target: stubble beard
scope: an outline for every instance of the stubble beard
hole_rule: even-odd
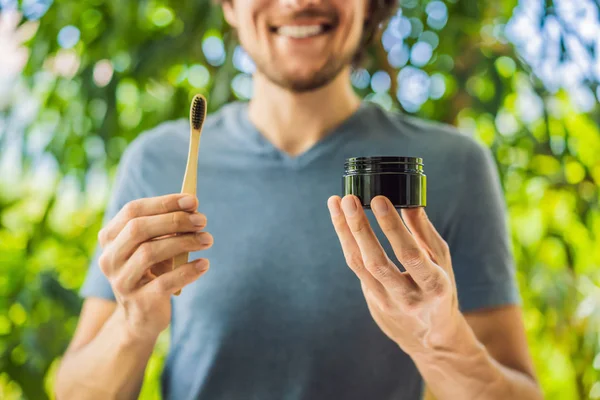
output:
[[[348,52],[337,58],[330,57],[322,68],[305,78],[290,76],[281,70],[277,69],[276,63],[270,62],[259,57],[254,58],[250,53],[253,58],[257,69],[267,80],[282,88],[295,93],[302,93],[316,90],[326,85],[335,79],[344,68],[350,64],[357,49],[353,51]]]

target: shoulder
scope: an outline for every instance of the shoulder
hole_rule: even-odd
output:
[[[441,232],[446,232],[448,226],[454,224],[467,195],[479,195],[484,192],[487,197],[491,192],[495,196],[501,196],[496,188],[498,184],[498,174],[491,151],[474,137],[450,125],[411,116],[398,112],[382,110],[378,105],[369,109],[369,136],[371,145],[377,153],[421,157],[424,163],[424,170],[427,177],[428,211],[430,218]]]
[[[178,119],[161,123],[154,127],[139,134],[129,145],[126,152],[130,157],[141,158],[145,155],[157,149],[161,149],[165,150],[170,147],[177,146],[180,142],[182,145],[185,138],[186,126],[186,120],[182,119]]]
[[[439,165],[453,165],[453,168],[459,167],[464,170],[471,163],[487,163],[491,157],[490,150],[470,135],[451,125],[407,115],[398,111],[387,111],[376,105],[369,106],[372,119],[376,124],[378,133],[382,135],[389,140],[399,142]]]
[[[148,159],[158,156],[177,155],[183,152],[187,154],[189,142],[190,130],[189,121],[184,118],[172,120],[163,122],[154,127],[139,134],[128,146],[123,156],[125,163],[128,160],[134,160],[137,162],[148,161]],[[222,129],[227,114],[232,112],[232,108],[235,108],[236,104],[227,104],[217,111],[208,115],[202,129],[202,139],[203,145],[210,141],[212,137],[219,137],[214,132]]]

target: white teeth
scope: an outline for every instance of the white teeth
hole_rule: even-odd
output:
[[[304,38],[317,35],[323,32],[324,29],[322,25],[307,25],[303,26],[293,25],[287,26],[282,26],[278,28],[277,33],[280,35],[295,38]]]

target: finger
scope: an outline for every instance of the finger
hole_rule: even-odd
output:
[[[402,210],[403,219],[412,234],[422,249],[424,249],[433,261],[440,266],[445,267],[449,253],[447,244],[437,231],[429,219],[426,212],[421,206],[417,208],[405,209]]]
[[[196,197],[185,194],[171,194],[163,196],[133,200],[125,205],[109,223],[99,232],[98,236],[99,244],[103,247],[113,240],[125,226],[129,220],[140,217],[168,213],[176,211],[194,211],[197,207],[197,201]]]
[[[153,266],[166,260],[170,260],[175,256],[182,253],[203,250],[212,246],[213,240],[212,236],[206,232],[197,232],[199,233],[183,234],[163,239],[150,241],[142,243],[126,263],[114,285],[117,285],[117,289],[123,292],[129,291],[136,287],[141,278],[147,270]]]
[[[449,276],[454,286],[455,280],[452,265],[450,251],[447,242],[442,238],[429,219],[425,210],[421,207],[413,209],[406,209],[402,210],[403,219],[418,243],[427,253],[434,262],[445,270]]]
[[[382,230],[390,243],[393,250],[397,258],[414,280],[418,286],[427,291],[439,291],[439,286],[443,284],[442,272],[438,266],[431,261],[420,247],[415,239],[408,230],[404,224],[399,214],[389,200],[383,196],[376,196],[371,203],[371,207]]]
[[[154,274],[153,270],[151,269],[148,270],[147,269],[139,282],[138,281],[138,286],[142,286],[146,284],[156,278],[157,278],[158,275]]]
[[[148,270],[144,274],[152,278],[155,278],[163,274],[172,270],[172,259],[168,259],[154,265]],[[150,240],[158,240],[169,237],[172,237],[176,234],[170,235],[164,235]]]
[[[163,214],[140,217],[129,220],[125,226],[116,237],[111,245],[113,247],[115,264],[120,264],[129,258],[140,244],[149,240],[176,233],[183,233],[200,231],[205,228],[207,220],[203,214],[199,213],[191,213],[180,211]]]
[[[154,279],[142,288],[143,291],[148,292],[168,294],[173,294],[196,280],[209,270],[209,260],[201,258],[182,265],[176,269],[168,272]]]
[[[348,265],[361,281],[366,286],[372,291],[378,293],[384,293],[383,287],[379,281],[375,279],[371,273],[365,268],[360,250],[348,226],[340,204],[341,200],[339,196],[333,196],[328,199],[328,205],[333,225],[341,245],[347,265]]]
[[[396,289],[399,287],[405,287],[407,283],[399,270],[389,259],[372,229],[368,220],[357,197],[352,195],[346,195],[341,202],[342,208],[349,228],[361,252],[365,268],[385,287],[391,289]]]

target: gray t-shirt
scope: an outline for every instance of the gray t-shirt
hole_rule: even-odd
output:
[[[361,108],[312,148],[295,158],[275,148],[249,121],[247,103],[231,103],[207,118],[200,143],[198,182],[199,211],[208,216],[207,230],[214,236],[213,248],[190,256],[210,258],[211,270],[172,299],[171,345],[162,379],[163,398],[176,400],[195,399],[317,400],[350,399],[402,400],[420,398],[423,382],[411,359],[381,332],[370,316],[357,278],[347,266],[326,205],[329,196],[341,193],[344,160],[349,157],[387,155],[423,157],[428,183],[428,216],[450,247],[461,309],[465,312],[519,302],[500,183],[490,151],[453,128],[386,111],[366,101]],[[180,192],[189,144],[189,123],[185,120],[167,122],[137,137],[124,154],[105,219],[110,219],[129,200]],[[98,250],[80,294],[114,300],[110,285],[97,266]],[[366,212],[390,259],[397,261],[370,210]]]

